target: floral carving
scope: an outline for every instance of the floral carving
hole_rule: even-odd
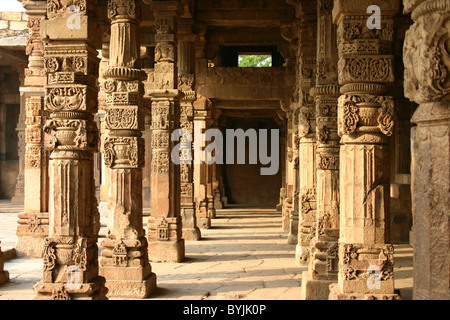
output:
[[[68,111],[81,110],[86,107],[85,101],[86,89],[78,87],[64,87],[60,88],[52,88],[48,89],[46,100],[47,100],[46,106],[48,110],[55,111]]]
[[[137,109],[133,107],[129,108],[113,108],[109,107],[107,110],[105,120],[108,130],[127,129],[137,129],[138,124],[137,123],[138,117],[137,113]]]
[[[341,79],[341,83],[352,81],[367,81],[388,82],[392,80],[392,62],[391,58],[379,57],[359,57],[355,58],[350,58],[342,60],[345,64],[343,66],[343,70],[340,75]]]
[[[49,271],[53,270],[56,265],[56,264],[55,244],[50,238],[46,238],[45,240],[43,257],[44,265],[44,271]]]
[[[380,114],[377,120],[379,125],[379,127],[382,133],[388,136],[390,136],[393,134],[394,120],[393,121],[394,115],[394,109],[393,102],[392,98],[384,96],[378,96],[380,97],[376,100],[381,106],[380,110]]]
[[[135,1],[125,0],[109,0],[108,3],[108,18],[111,19],[117,16],[128,16],[131,18],[137,18],[136,13],[136,6]]]
[[[318,168],[321,170],[338,170],[339,168],[339,154],[327,154],[322,153],[318,154]]]
[[[429,14],[417,21],[406,33],[404,45],[405,85],[405,96],[418,103],[432,102],[444,100],[450,93],[450,83],[449,79],[450,61],[450,50],[449,46],[450,40],[449,30],[450,22],[450,15],[448,12],[444,14]]]
[[[144,166],[145,161],[143,156],[145,152],[144,150],[145,146],[141,138],[131,137],[106,137],[104,143],[103,149],[105,165],[110,168],[138,168]]]
[[[355,96],[344,95],[339,98],[338,117],[338,127],[340,136],[348,135],[356,131],[357,126],[360,119],[359,114],[359,109],[356,104],[358,103],[358,98]]]

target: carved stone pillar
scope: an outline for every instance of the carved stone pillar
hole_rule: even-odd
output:
[[[222,188],[221,184],[222,172],[222,165],[220,164],[214,163],[213,166],[213,182],[212,186],[213,188],[213,193],[214,205],[215,209],[223,209],[224,205],[224,203],[222,199]]]
[[[387,244],[389,232],[389,186],[390,181],[389,158],[389,138],[392,134],[394,111],[393,97],[385,95],[394,81],[392,48],[394,17],[399,9],[399,1],[360,1],[357,6],[353,0],[334,0],[333,19],[338,26],[339,80],[342,95],[338,102],[338,132],[341,137],[340,162],[340,211],[339,266],[338,283],[330,285],[330,299],[399,299],[398,295],[394,293],[393,245]],[[380,29],[370,29],[367,22],[370,16],[366,9],[371,5],[377,5],[381,8]]]
[[[41,38],[41,19],[46,16],[46,1],[22,1],[28,16],[28,23],[29,35],[26,50],[29,62],[25,73],[24,86],[20,88],[22,97],[25,101],[25,126],[24,189],[24,212],[18,215],[18,219],[16,251],[19,256],[24,255],[30,257],[42,257],[44,248],[44,240],[49,231],[48,196],[48,153],[44,148],[44,135],[43,128],[46,118],[44,107],[45,86],[47,82],[44,67],[44,44]]]
[[[317,56],[316,87],[311,90],[311,95],[315,97],[316,105],[316,137],[317,141],[316,158],[317,182],[316,216],[315,233],[310,245],[311,257],[308,271],[303,272],[302,279],[302,298],[306,300],[327,300],[329,295],[329,285],[337,281],[338,269],[339,206],[339,142],[340,138],[337,132],[337,108],[339,93],[337,65],[338,59],[337,49],[336,28],[332,21],[333,0],[318,0]]]
[[[177,62],[177,47],[178,17],[179,3],[175,1],[153,1],[152,5],[154,10],[156,25],[155,71],[154,75],[155,83],[155,89],[150,94],[152,98],[152,149],[151,202],[151,215],[148,220],[149,256],[151,261],[181,262],[185,255],[185,245],[182,236],[182,223],[180,211],[180,166],[171,160],[171,152],[176,142],[171,140],[172,131],[179,129],[180,111],[180,92],[177,88],[178,81]]]
[[[214,203],[213,182],[213,178],[214,164],[206,164],[206,194],[207,210],[207,214],[210,219],[216,219],[216,209]],[[215,120],[208,116],[206,124],[207,125],[207,129],[216,129],[215,124]]]
[[[0,249],[0,285],[1,285],[9,281],[9,272],[4,270],[4,254],[1,249],[1,246]],[[1,241],[0,243],[1,245]]]
[[[141,69],[139,30],[142,4],[140,0],[109,0],[108,5],[108,17],[111,21],[111,31],[109,65],[103,76],[107,79],[103,85],[106,94],[105,125],[107,132],[103,145],[105,164],[109,169],[106,185],[108,186],[108,199],[107,206],[108,216],[107,239],[102,242],[102,253],[100,274],[105,277],[109,297],[146,298],[156,289],[156,276],[152,271],[148,258],[148,244],[143,226],[142,183],[142,172],[145,154],[142,133],[144,129],[144,111],[142,106],[144,89],[142,81],[148,76]]]
[[[289,215],[289,232],[287,242],[289,244],[296,245],[298,242],[299,211],[299,184],[300,180],[299,173],[299,160],[298,125],[298,115],[300,110],[298,102],[291,104],[292,115],[291,120],[292,131],[291,140],[292,149],[291,147],[292,157],[292,166],[291,170],[290,175],[292,175],[292,197],[288,203],[285,209]]]
[[[14,195],[11,200],[11,204],[24,204],[24,182],[25,160],[25,130],[26,126],[25,122],[26,118],[25,101],[25,96],[21,91],[20,98],[20,108],[19,119],[16,127],[16,131],[18,135],[18,144],[19,166],[19,171],[16,184]],[[26,64],[19,64],[15,66],[17,71],[19,74],[20,86],[23,87],[24,83],[24,69],[26,68]]]
[[[310,242],[315,233],[316,209],[316,182],[317,178],[316,173],[316,130],[315,107],[314,100],[310,93],[311,88],[315,86],[316,55],[317,51],[316,45],[317,31],[317,1],[309,1],[307,3],[302,1],[302,21],[299,36],[299,90],[300,97],[299,98],[300,107],[298,118],[299,158],[299,213],[298,242],[296,250],[296,260],[298,264],[305,264],[309,262],[310,256]]]
[[[107,41],[103,41],[101,53],[101,58],[99,68],[99,94],[98,101],[99,101],[97,117],[99,124],[100,122],[99,128],[100,136],[104,137],[107,133],[106,125],[105,121],[107,105],[107,96],[105,85],[104,85],[107,80],[104,76],[109,67],[110,45],[110,35]],[[104,139],[100,139],[101,145],[101,150],[100,154],[101,158],[101,174],[100,189],[99,210],[101,217],[107,217],[107,208],[108,194],[109,192],[107,182],[108,180],[109,168],[105,164],[104,145],[103,147]],[[108,20],[107,26],[103,27],[110,32],[110,23]]]
[[[189,133],[189,139],[185,139],[186,137],[182,136],[182,142],[183,148],[181,152],[190,155],[190,161],[183,161],[180,165],[181,203],[181,211],[183,239],[188,240],[200,240],[201,236],[200,230],[197,226],[197,220],[195,214],[194,185],[193,178],[193,163],[192,158],[193,152],[194,120],[194,111],[193,102],[196,98],[195,85],[195,39],[196,35],[191,32],[193,21],[189,20],[183,20],[183,24],[180,25],[180,39],[178,51],[179,55],[178,68],[178,89],[183,92],[184,96],[181,100],[180,105],[180,127]]]
[[[97,51],[101,46],[101,35],[97,18],[97,1],[93,0],[84,2],[76,16],[72,14],[68,4],[47,0],[47,19],[41,21],[41,36],[46,41],[45,52],[45,70],[48,77],[48,83],[45,88],[45,108],[50,114],[43,131],[48,134],[48,149],[52,151],[50,156],[49,169],[50,180],[49,201],[50,218],[49,235],[45,241],[43,279],[33,287],[37,294],[36,299],[52,299],[56,300],[79,299],[105,299],[106,290],[104,278],[98,275],[98,249],[94,218],[98,216],[93,167],[93,153],[97,150],[98,140],[97,130],[94,120],[94,115],[97,111],[98,88],[96,84],[98,76],[99,61]]]
[[[207,229],[211,228],[211,218],[208,214],[207,191],[207,164],[201,159],[195,159],[196,153],[194,153],[194,197],[196,205],[196,212],[197,226],[202,229]],[[207,127],[207,120],[209,117],[212,104],[210,100],[204,97],[198,95],[196,101],[194,101],[194,121],[195,125],[194,136],[194,144],[195,148],[202,148],[203,151],[206,146],[206,143],[203,138],[203,134]]]
[[[405,82],[404,84],[406,97],[420,105],[413,115],[412,122],[417,125],[412,129],[412,192],[414,228],[415,228],[413,274],[414,278],[413,299],[428,300],[450,300],[449,246],[450,242],[449,217],[450,198],[448,193],[450,182],[449,176],[450,130],[450,83],[448,75],[450,71],[450,54],[449,50],[450,36],[450,2],[441,0],[418,1],[404,0],[405,13],[411,12],[414,23],[407,32],[404,45]]]
[[[293,146],[294,128],[294,123],[293,119],[294,115],[294,112],[288,108],[286,108],[287,133],[286,136],[286,158],[285,160],[286,174],[285,195],[283,200],[282,213],[282,230],[291,232],[291,222],[296,220],[298,224],[298,215],[296,216],[292,214],[293,207],[294,187],[294,167],[295,167]]]

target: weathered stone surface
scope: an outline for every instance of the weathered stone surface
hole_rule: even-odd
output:
[[[107,239],[102,242],[102,253],[100,273],[105,278],[109,297],[146,298],[156,289],[156,276],[152,271],[147,254],[148,245],[143,226],[143,201],[142,197],[144,157],[144,141],[141,137],[144,129],[143,85],[142,81],[146,78],[145,72],[141,70],[140,45],[138,40],[141,9],[141,1],[130,1],[110,0],[108,4],[108,17],[111,21],[111,29],[109,61],[108,67],[104,74],[106,80],[103,84],[103,89],[106,95],[105,116],[105,127],[107,131],[103,144],[104,161],[109,170],[106,183],[109,191],[107,205],[108,224]]]
[[[393,245],[386,244],[389,239],[389,190],[390,172],[388,152],[389,136],[393,135],[394,106],[393,97],[384,95],[387,91],[387,86],[393,83],[393,56],[391,46],[392,39],[393,17],[399,3],[390,5],[386,2],[378,3],[386,7],[380,19],[381,29],[377,30],[369,29],[367,22],[369,16],[363,3],[352,3],[344,1],[336,1],[333,9],[334,21],[338,26],[339,72],[339,83],[343,94],[338,100],[338,133],[342,138],[340,152],[340,216],[339,239],[339,266],[338,283],[330,285],[330,299],[377,299],[385,297],[396,299],[393,276]],[[380,41],[389,44],[385,48],[376,45],[367,51],[363,39],[370,39],[372,45]]]
[[[33,287],[39,299],[65,300],[72,299],[104,299],[107,291],[104,278],[98,275],[97,219],[99,219],[95,190],[93,153],[98,149],[97,127],[93,121],[93,114],[97,112],[97,99],[98,89],[95,82],[98,77],[98,61],[96,48],[100,45],[90,40],[98,38],[98,22],[94,18],[96,1],[89,1],[80,16],[83,23],[80,30],[75,29],[70,31],[66,23],[71,14],[67,12],[67,4],[60,6],[48,6],[47,19],[41,21],[42,36],[47,42],[44,53],[45,69],[49,82],[46,86],[45,108],[49,115],[43,130],[48,135],[47,150],[51,151],[49,166],[49,233],[45,240],[43,257],[44,262],[43,279]]]
[[[404,45],[405,83],[405,96],[419,105],[411,121],[416,124],[411,133],[412,145],[411,178],[412,204],[414,224],[414,285],[413,298],[419,300],[450,299],[449,246],[449,217],[448,213],[449,201],[448,193],[449,183],[449,144],[450,106],[448,101],[450,84],[447,75],[450,70],[449,53],[444,44],[449,42],[450,18],[450,6],[448,1],[404,1],[405,12],[412,12],[412,18],[415,22],[407,32]],[[421,61],[419,68],[417,61]]]
[[[25,121],[24,169],[23,175],[24,187],[24,212],[18,216],[17,239],[16,251],[19,256],[24,255],[30,257],[43,257],[45,239],[49,232],[48,193],[48,154],[43,150],[45,137],[43,129],[46,119],[46,114],[44,108],[44,98],[45,94],[44,87],[47,82],[44,66],[44,45],[40,35],[41,25],[41,19],[45,16],[46,6],[46,1],[36,1],[32,3],[24,3],[28,19],[27,25],[29,33],[26,46],[26,52],[28,56],[28,66],[25,70],[24,86],[20,89],[24,105]]]
[[[167,261],[180,262],[184,257],[185,250],[182,235],[181,204],[180,161],[175,162],[171,157],[172,148],[177,143],[168,138],[172,132],[180,128],[180,100],[182,93],[177,89],[178,85],[177,58],[178,2],[162,2],[153,2],[156,25],[156,33],[154,89],[149,92],[152,100],[152,162],[151,185],[151,216],[148,223],[149,257],[151,261]]]
[[[410,240],[414,245],[415,299],[449,299],[448,222],[448,185],[449,69],[449,0],[403,0],[404,17],[400,17],[401,1],[372,0],[260,1],[22,0],[27,13],[0,13],[0,38],[1,94],[0,101],[0,197],[13,197],[13,202],[20,202],[24,193],[25,207],[18,217],[16,248],[8,251],[27,256],[44,256],[44,278],[36,287],[38,298],[104,298],[109,287],[108,297],[147,298],[156,288],[155,270],[161,272],[168,288],[182,286],[182,296],[217,299],[264,298],[264,294],[274,294],[277,283],[246,278],[247,272],[269,264],[272,268],[260,270],[260,276],[271,277],[279,266],[264,257],[269,244],[259,245],[256,256],[234,252],[238,249],[247,252],[246,232],[227,242],[235,246],[227,256],[235,270],[220,257],[223,244],[184,243],[202,238],[200,231],[224,238],[230,234],[220,229],[224,218],[219,208],[244,199],[263,199],[266,204],[277,205],[281,242],[297,246],[287,256],[309,268],[301,275],[280,279],[279,286],[295,286],[273,296],[309,299],[400,299],[394,288],[394,257],[392,242],[407,242],[411,220],[415,221]],[[171,134],[180,127],[194,136],[194,120],[199,123],[202,130],[244,126],[263,128],[269,120],[280,132],[280,173],[269,183],[244,166],[237,169],[228,165],[186,162],[179,166],[173,162]],[[238,68],[240,54],[272,54],[272,68]],[[100,197],[102,218],[107,218],[106,238],[101,244],[101,259],[97,257],[97,239],[101,225],[96,196]],[[182,137],[183,154],[191,152],[198,140]],[[206,270],[204,277],[193,280],[185,274],[196,274],[193,260]],[[68,22],[77,22],[78,14],[71,14],[69,5],[79,6],[80,27],[70,28]],[[101,154],[96,154],[99,143],[97,126],[102,129]],[[16,68],[15,63],[25,62],[24,46],[29,68]],[[14,91],[20,80],[23,84],[20,98]],[[202,283],[204,288],[188,288],[193,283]],[[381,28],[370,26],[370,21],[381,22]],[[151,217],[143,221],[143,206]],[[19,118],[19,125],[11,124],[10,117]],[[162,262],[153,267],[148,260]],[[18,142],[18,153],[11,146]]]

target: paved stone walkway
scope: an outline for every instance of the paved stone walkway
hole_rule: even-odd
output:
[[[152,267],[157,276],[158,290],[149,298],[167,300],[175,299],[186,300],[237,300],[296,300],[300,299],[301,274],[307,268],[297,266],[294,259],[295,246],[286,244],[287,233],[282,231],[280,214],[271,209],[244,209],[233,208],[217,211],[217,219],[213,220],[213,229],[202,230],[203,240],[186,242],[186,260],[181,263],[152,263]],[[42,278],[42,259],[16,258],[5,263],[5,269],[10,272],[11,282],[0,287],[0,300],[11,299],[16,300],[33,299],[35,295],[31,287]],[[412,284],[412,250],[409,245],[396,246],[395,265],[396,288],[400,290],[405,299],[410,299]],[[17,206],[11,206],[8,202],[0,201],[0,237],[3,251],[14,247],[17,214],[22,209]]]

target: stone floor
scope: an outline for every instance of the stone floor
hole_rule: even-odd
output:
[[[297,266],[294,259],[295,247],[286,243],[287,233],[282,231],[280,214],[271,209],[240,208],[232,208],[217,211],[217,219],[213,220],[212,229],[202,231],[203,240],[196,242],[186,242],[186,260],[182,263],[152,263],[152,267],[157,276],[158,290],[149,298],[154,299],[171,300],[175,299],[186,300],[296,300],[300,298],[301,275],[306,268]],[[42,277],[42,259],[14,258],[5,263],[5,268],[10,274],[10,282],[0,287],[0,300],[27,300],[35,297],[32,287]],[[408,245],[397,245],[395,257],[395,283],[404,299],[411,299],[412,285],[412,248]],[[0,235],[2,250],[13,256],[17,215],[22,207],[12,205],[7,201],[0,201]]]

